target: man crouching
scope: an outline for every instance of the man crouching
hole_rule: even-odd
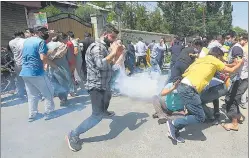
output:
[[[174,83],[168,83],[164,88],[159,95],[153,96],[153,105],[155,109],[156,112],[153,114],[153,118],[159,118],[158,120],[158,124],[162,124],[166,123],[168,117],[179,117],[184,116],[185,112],[184,110],[184,106],[181,101],[179,95],[178,97],[177,89],[176,89],[180,81],[181,80],[178,80]],[[163,98],[161,98],[165,96],[165,101],[163,101]]]

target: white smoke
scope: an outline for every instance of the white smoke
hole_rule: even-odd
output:
[[[134,98],[139,98],[148,99],[152,97],[154,95],[158,95],[162,89],[164,85],[166,78],[162,78],[159,73],[153,72],[145,72],[136,74],[130,77],[129,77],[126,75],[124,69],[120,74],[116,81],[116,88],[119,89],[120,93],[129,97]]]

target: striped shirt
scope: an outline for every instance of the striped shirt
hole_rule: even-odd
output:
[[[109,53],[109,52],[106,45],[104,41],[98,40],[97,40],[89,46],[86,52],[85,58],[86,62],[87,72],[87,77],[86,88],[87,90],[91,90],[94,88],[101,90],[110,90],[110,82],[112,75],[112,68],[111,64],[109,64],[105,58]]]

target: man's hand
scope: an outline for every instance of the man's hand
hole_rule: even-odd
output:
[[[178,79],[173,85],[173,87],[175,90],[178,86],[181,80]]]

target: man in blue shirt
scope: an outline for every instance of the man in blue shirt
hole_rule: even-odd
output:
[[[150,57],[151,67],[152,65],[152,71],[161,73],[160,67],[159,64],[162,56],[163,56],[165,49],[166,51],[165,40],[162,38],[161,37],[160,43],[155,44],[152,48],[151,50],[152,50]]]
[[[45,41],[49,36],[48,31],[46,28],[42,27],[37,27],[33,30],[35,31],[35,35],[29,38],[24,42],[23,51],[23,55],[22,59],[23,59],[22,69],[20,73],[20,75],[23,79],[25,83],[26,88],[28,97],[29,109],[29,121],[33,121],[37,118],[38,110],[38,102],[40,97],[39,96],[40,93],[44,96],[45,100],[45,120],[49,120],[53,116],[51,112],[54,111],[54,104],[53,97],[54,93],[50,82],[45,74],[44,68],[44,64],[50,63],[47,57],[47,55],[48,49]]]

